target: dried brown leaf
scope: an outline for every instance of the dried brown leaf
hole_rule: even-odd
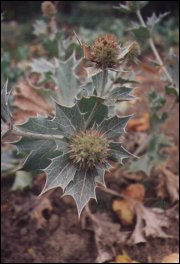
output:
[[[163,263],[179,263],[179,254],[177,253],[173,253],[169,255],[164,257],[162,261],[160,262]]]
[[[96,261],[96,263],[103,263],[112,260],[116,255],[116,251],[115,247],[120,244],[125,242],[127,238],[128,234],[126,233],[121,233],[120,229],[120,225],[112,222],[111,221],[108,216],[104,213],[100,213],[92,214],[89,209],[87,209],[88,215],[92,221],[94,233],[95,233],[95,239],[98,255]]]
[[[128,242],[130,244],[135,244],[143,242],[146,242],[146,237],[159,237],[164,238],[171,237],[165,233],[162,228],[167,227],[168,227],[169,223],[168,222],[167,216],[165,215],[163,210],[157,209],[148,208],[144,206],[140,203],[136,203],[135,206],[137,220],[135,228]]]
[[[136,183],[138,184],[131,184],[127,186],[127,188],[121,193],[123,194],[130,197],[131,198],[132,198],[139,201],[143,202],[145,195],[145,190],[144,185],[140,184]]]
[[[114,200],[112,206],[113,211],[115,212],[123,225],[131,225],[133,222],[135,214],[133,205],[129,200],[123,199],[121,200]]]

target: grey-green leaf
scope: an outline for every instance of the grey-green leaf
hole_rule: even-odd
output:
[[[84,113],[84,117],[85,121],[87,120],[91,112],[95,107],[96,104],[96,106],[95,113],[89,126],[91,126],[95,123],[99,124],[101,122],[107,117],[108,113],[108,107],[102,103],[105,101],[102,98],[93,96],[89,98],[82,98],[82,100],[77,101],[77,103],[82,114],[83,113]]]
[[[42,194],[48,190],[53,188],[60,187],[64,190],[67,186],[74,178],[74,176],[77,170],[75,166],[73,164],[71,160],[69,160],[69,156],[68,154],[64,154],[64,155],[59,156],[51,160],[51,164],[44,170],[46,172],[47,176],[45,185],[41,193]]]
[[[158,15],[160,16],[155,16],[157,15],[153,12],[152,16],[147,18],[147,24],[149,28],[150,26],[151,30],[152,30],[156,24],[158,24],[163,18],[167,16],[170,12],[166,12],[162,14]]]
[[[96,169],[81,169],[77,171],[73,181],[69,184],[65,190],[65,195],[71,195],[74,199],[76,203],[78,211],[78,213],[79,217],[81,213],[86,204],[88,203],[91,198],[96,198],[95,191],[95,184],[96,186],[95,179],[96,175],[97,177],[97,173]]]
[[[120,101],[131,100],[136,98],[135,96],[131,95],[131,93],[133,90],[133,88],[123,87],[117,87],[113,89],[109,94],[107,99],[108,103]]]
[[[79,109],[78,105],[76,104],[72,107],[67,107],[57,104],[56,105],[56,115],[54,119],[52,120],[52,124],[56,124],[58,129],[61,131],[60,133],[65,136],[71,136],[76,130],[81,129],[81,131],[84,127],[84,118]]]
[[[10,108],[8,103],[10,91],[9,93],[7,89],[8,83],[8,82],[7,80],[5,84],[1,90],[1,118],[5,124],[7,124],[9,127],[9,129],[12,125],[12,120]]]
[[[55,71],[54,80],[59,89],[58,96],[58,100],[60,104],[64,105],[69,106],[73,105],[74,101],[75,98],[78,92],[79,88],[81,84],[79,80],[75,74],[75,69],[80,62],[81,61],[77,61],[75,57],[75,53],[74,53],[65,61],[58,61],[58,65]]]
[[[131,157],[134,157],[132,156],[134,155],[129,152],[123,147],[122,147],[121,143],[113,142],[112,143],[111,142],[109,147],[110,151],[110,158],[111,158],[122,164],[123,159]]]
[[[58,130],[57,124],[52,122],[52,118],[39,117],[31,117],[33,118],[29,118],[29,120],[25,123],[21,125],[19,125],[16,127],[23,131],[28,132],[42,134],[46,134],[50,135],[53,134],[57,135],[61,133]]]
[[[146,40],[150,37],[150,32],[148,28],[147,27],[139,26],[140,27],[131,28],[130,31],[134,33],[135,37],[140,41],[144,42]]]
[[[161,150],[163,147],[172,146],[172,142],[169,141],[167,137],[162,134],[158,134],[160,135],[151,136],[148,142],[148,144],[147,153],[138,160],[132,162],[130,166],[130,170],[133,172],[137,172],[140,171],[144,172],[147,176],[150,176],[151,171],[154,166],[163,162],[166,160],[166,156],[161,153]]]
[[[111,168],[113,167],[107,162],[106,163],[98,165],[96,169],[97,169],[97,175],[95,179],[95,181],[101,184],[105,187],[106,187],[105,181],[104,178],[104,176],[107,169],[107,171]]]
[[[57,144],[56,142],[52,140],[36,139],[26,138],[24,137],[19,141],[13,144],[17,146],[18,151],[26,154],[28,153],[29,154],[25,161],[23,165],[23,169],[28,171],[39,170],[46,168],[49,164],[50,162],[50,158],[53,158],[56,154],[56,156],[62,154],[64,145],[66,143],[62,142],[63,145],[61,150],[59,147],[57,150]]]
[[[103,74],[104,74],[102,70],[101,72],[100,72],[92,77],[93,83],[95,87],[97,94],[97,96],[101,96],[101,92],[102,86],[101,88],[103,79]],[[105,76],[104,85],[106,85],[108,79],[108,75],[106,74]]]
[[[108,119],[103,120],[103,122],[98,126],[98,130],[102,132],[107,138],[115,140],[119,138],[125,131],[125,126],[126,128],[127,123],[132,116],[119,117],[115,116]]]

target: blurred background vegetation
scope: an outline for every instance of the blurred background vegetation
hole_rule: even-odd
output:
[[[122,3],[125,1],[90,1],[92,2],[86,1],[55,1],[59,11],[62,19],[70,23],[80,24],[86,26],[92,27],[96,25],[102,18],[105,19],[113,17],[118,17],[120,13],[116,10],[112,9],[112,5],[117,5],[118,3]],[[26,1],[26,5],[21,1],[1,1],[1,12],[7,12],[6,20],[15,20],[23,22],[28,21],[33,18],[37,17],[40,13],[40,8],[42,1]],[[161,13],[165,12],[170,11],[173,16],[177,16],[178,12],[179,1],[162,1],[149,1],[148,5],[144,7],[143,12],[144,16],[150,16],[155,9],[157,13]],[[122,16],[127,17],[127,14]]]

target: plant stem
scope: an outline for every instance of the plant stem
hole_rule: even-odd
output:
[[[102,81],[101,86],[100,97],[103,97],[105,91],[106,83],[108,72],[107,68],[106,70],[105,68],[102,72]]]
[[[102,80],[101,84],[100,97],[102,97],[104,95],[105,87],[108,72],[105,68],[102,72]],[[99,101],[96,101],[96,102],[86,122],[85,127],[86,128],[88,127],[91,122],[94,115],[99,105]]]
[[[57,139],[62,140],[63,136],[57,135],[50,135],[42,134],[27,132],[22,131],[15,128],[12,128],[14,129],[10,132],[13,134],[19,136],[34,138],[39,139],[46,139],[53,140]]]
[[[97,109],[99,105],[99,101],[96,101],[96,102],[87,120],[85,124],[85,128],[87,128],[89,125]]]
[[[158,52],[154,43],[154,41],[152,37],[149,40],[149,44],[157,60],[162,67],[163,65],[163,68],[162,68],[166,76],[170,83],[174,83],[173,82],[172,78],[165,66]],[[140,10],[139,9],[136,13],[139,20],[142,26],[147,28],[147,27],[141,14]]]

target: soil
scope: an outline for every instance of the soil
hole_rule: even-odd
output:
[[[13,182],[13,178],[6,178],[2,180],[2,203],[1,207],[2,217],[2,263],[96,263],[97,251],[93,230],[83,229],[82,223],[78,218],[76,208],[73,200],[69,197],[65,197],[61,198],[61,189],[56,190],[41,199],[37,198],[38,193],[40,193],[45,180],[44,175],[39,175],[34,178],[34,183],[32,189],[23,193],[11,192],[10,188]],[[143,263],[159,263],[164,256],[174,252],[178,252],[178,242],[176,238],[168,238],[163,239],[157,238],[148,238],[147,243],[140,244],[132,246],[116,247],[116,255],[120,254],[122,248],[125,250],[131,258]],[[164,127],[165,132],[174,138],[175,144],[178,144],[178,106],[176,106],[170,118]],[[145,84],[137,89],[137,94],[141,95],[143,92],[143,99],[135,107],[137,110],[137,116],[143,111],[147,110],[147,94],[150,87],[154,85],[157,80],[153,81],[149,79]],[[111,204],[113,197],[109,195],[103,195],[103,193],[98,193],[98,198],[101,202],[100,210],[96,204],[95,210],[109,211],[112,217],[112,221],[119,223],[111,209]],[[168,234],[177,237],[178,233],[178,219],[169,216],[170,225],[169,230],[166,230]],[[171,161],[172,172],[178,173],[178,158],[176,155]],[[107,178],[108,186],[118,186],[120,183],[115,180]],[[152,191],[147,196],[152,197],[153,193]],[[166,207],[172,206],[168,201]]]

